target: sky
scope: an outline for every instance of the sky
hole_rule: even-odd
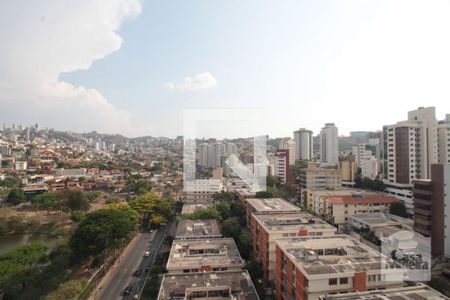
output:
[[[105,133],[119,133],[130,137],[147,135],[173,137],[184,134],[186,110],[197,110],[211,116],[196,123],[198,137],[246,137],[263,133],[272,137],[291,136],[294,130],[305,127],[317,134],[324,123],[335,122],[341,134],[362,130],[381,130],[382,126],[406,119],[408,111],[421,106],[436,106],[438,119],[443,119],[450,109],[450,0],[348,0],[330,1],[204,0],[143,1],[137,0],[17,0],[0,2],[0,123],[30,125],[37,122],[43,127],[82,132],[94,130]],[[240,116],[240,120],[217,119],[221,108],[226,116],[234,111]],[[250,120],[241,117],[247,113]]]

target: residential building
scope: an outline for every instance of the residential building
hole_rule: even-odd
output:
[[[450,163],[450,114],[447,114],[445,120],[439,122],[437,127],[438,133],[438,163],[444,164],[449,163]]]
[[[289,165],[290,165],[289,160],[289,150],[285,149],[276,150],[276,151],[274,155],[274,175],[278,177],[280,177],[282,184],[284,184],[289,183],[290,179],[289,172],[290,174]]]
[[[357,166],[354,155],[350,155],[346,157],[345,158],[345,159],[339,161],[339,170],[342,183],[343,182],[353,182],[355,181],[355,177],[357,173]]]
[[[194,181],[185,183],[185,188],[183,194],[183,200],[187,203],[208,203],[212,201],[214,194],[219,193],[223,190],[223,185],[221,180],[213,179],[197,179]]]
[[[2,155],[4,157],[10,157],[11,155],[11,147],[7,144],[0,144],[0,155]]]
[[[433,164],[431,170],[431,180],[414,180],[414,230],[419,233],[427,237],[431,237],[432,254],[436,256],[442,255],[450,257],[450,177],[450,164]]]
[[[175,239],[184,240],[195,240],[206,239],[221,238],[222,236],[217,220],[213,219],[205,219],[191,220],[182,220],[178,222],[177,230],[175,235]]]
[[[251,279],[247,271],[228,271],[226,272],[212,272],[184,274],[166,274],[163,278],[157,300],[192,299],[222,299],[245,300],[260,300]]]
[[[360,292],[340,294],[330,294],[323,296],[318,297],[321,300],[373,300],[377,299],[390,300],[416,300],[420,299],[425,300],[450,300],[450,298],[445,296],[428,286],[424,284],[416,284],[418,285],[404,287]]]
[[[329,190],[338,189],[342,187],[340,173],[339,169],[327,168],[322,168],[315,164],[308,164],[308,168],[300,171],[299,179],[299,185],[302,190],[323,190],[327,189]]]
[[[334,123],[326,123],[324,127],[321,129],[320,138],[320,155],[321,163],[329,165],[338,165],[338,152],[339,154],[338,145],[338,129]]]
[[[19,171],[23,171],[27,169],[27,162],[25,161],[16,161],[15,164],[15,170]]]
[[[68,177],[81,177],[86,176],[87,169],[85,168],[66,169],[62,168],[59,168],[55,170],[54,171],[55,176]]]
[[[233,238],[219,238],[217,239],[183,240],[174,240],[172,246],[166,268],[168,273],[191,273],[206,272],[229,271],[240,271],[244,265],[244,260],[241,258]]]
[[[332,236],[313,236],[281,239],[276,241],[276,295],[275,299],[298,300],[306,299],[313,300],[330,293],[362,292],[374,289],[398,288],[403,286],[403,274],[405,270],[389,258],[384,257],[378,252],[347,235],[336,235]]]
[[[355,193],[351,195],[329,196],[322,196],[323,203],[319,210],[315,212],[320,215],[323,219],[332,224],[339,225],[346,225],[350,216],[357,215],[361,215],[377,213],[385,213],[389,212],[390,204],[401,201],[394,197],[387,197],[380,194],[373,195],[367,195],[360,193]]]
[[[255,225],[252,231],[252,237],[253,255],[256,260],[261,261],[263,271],[262,278],[265,285],[268,281],[273,282],[275,278],[276,255],[275,250],[275,241],[280,238],[288,237],[307,236],[311,236],[334,235],[337,229],[325,222],[307,213],[299,212],[288,214],[253,214],[254,223]]]
[[[252,214],[266,214],[287,213],[300,212],[300,208],[293,204],[283,199],[279,198],[247,198],[246,201],[247,221],[247,225],[250,225],[252,230],[254,220],[252,220]]]
[[[212,206],[212,204],[208,203],[198,203],[196,204],[185,204],[183,205],[181,214],[183,215],[188,214],[194,213],[196,211],[200,209],[205,209]]]
[[[304,160],[308,161],[312,159],[313,155],[313,132],[304,128],[302,128],[294,132],[295,152],[295,160]]]
[[[372,214],[356,215],[350,216],[348,224],[354,229],[359,230],[367,230],[373,233],[377,228],[393,226],[391,227],[398,227],[396,228],[411,230],[414,224],[414,221],[408,218],[403,218],[396,215],[391,214],[387,213],[370,213]]]
[[[289,165],[294,165],[296,160],[296,143],[294,140],[290,139],[284,139],[280,142],[279,149],[284,149],[289,150]]]

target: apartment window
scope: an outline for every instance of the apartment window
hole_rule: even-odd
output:
[[[330,278],[329,281],[329,285],[337,285],[337,278]]]
[[[342,284],[348,284],[348,278],[340,278],[340,279],[339,283]]]

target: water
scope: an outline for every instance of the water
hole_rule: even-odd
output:
[[[54,248],[57,244],[61,237],[57,236],[52,236],[44,234],[38,234],[27,233],[23,234],[6,235],[0,236],[0,254],[6,253],[8,251],[14,248],[19,246],[26,245],[33,242],[40,242],[47,246],[50,249]]]

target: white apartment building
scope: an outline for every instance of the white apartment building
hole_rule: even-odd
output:
[[[281,178],[281,180],[282,184],[286,184],[289,180],[289,150],[287,149],[280,149],[275,152],[274,157],[274,175]]]
[[[338,164],[338,129],[334,123],[326,123],[324,127],[321,129],[320,138],[320,156],[322,164],[334,165]]]
[[[443,164],[450,163],[450,114],[447,114],[445,120],[439,122],[437,129],[438,131],[438,162]]]
[[[295,160],[311,160],[313,155],[313,132],[304,128],[302,128],[294,132],[295,152]]]
[[[27,168],[27,162],[25,161],[16,161],[15,164],[15,170],[20,171],[26,170]]]

